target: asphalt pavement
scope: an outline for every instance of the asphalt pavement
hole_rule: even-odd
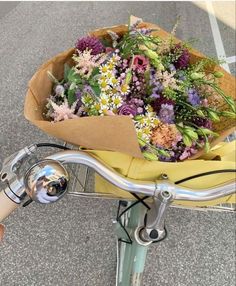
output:
[[[77,38],[96,28],[117,24],[126,23],[130,14],[141,17],[147,21],[155,23],[169,31],[175,23],[177,17],[182,16],[176,36],[182,39],[194,38],[193,46],[209,56],[218,57],[223,56],[235,58],[235,31],[223,20],[217,20],[217,26],[211,26],[207,11],[192,2],[0,2],[0,101],[1,105],[0,120],[0,160],[32,142],[55,141],[25,120],[23,116],[23,105],[28,81],[41,64],[56,54],[74,45]],[[78,199],[67,197],[55,204],[46,207],[34,203],[23,209],[19,209],[5,221],[6,231],[4,243],[0,245],[0,286],[114,286],[116,262],[115,237],[112,226],[112,219],[116,213],[117,201]],[[143,286],[235,286],[235,217],[232,213],[182,210],[183,209],[170,209],[167,216],[168,238],[163,242],[150,248],[145,271]],[[224,49],[220,49],[214,35],[219,31]],[[235,74],[235,63],[226,64],[231,72]],[[234,9],[233,4],[224,3],[223,7],[227,6],[229,11]],[[219,12],[220,7],[213,7]]]

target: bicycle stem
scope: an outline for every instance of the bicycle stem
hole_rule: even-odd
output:
[[[167,211],[167,210],[169,206],[173,200],[173,195],[171,192],[165,191],[161,191],[157,196],[153,197],[153,201],[150,205],[150,210],[148,210],[145,219],[144,223],[144,227],[140,229],[139,235],[139,239],[142,241],[147,242],[159,241],[163,239],[164,238],[166,234],[165,225],[165,219]]]

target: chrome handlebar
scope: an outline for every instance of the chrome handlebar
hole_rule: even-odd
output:
[[[162,178],[155,181],[149,181],[137,180],[125,177],[94,156],[88,153],[82,151],[70,150],[59,152],[49,156],[45,159],[38,162],[28,170],[23,178],[18,178],[16,171],[21,164],[22,160],[36,152],[37,145],[31,145],[8,157],[4,162],[3,168],[0,174],[0,180],[6,181],[8,188],[4,193],[13,201],[18,204],[22,201],[27,193],[32,200],[44,203],[48,203],[56,201],[64,195],[67,186],[68,176],[63,164],[70,163],[75,163],[85,165],[91,168],[109,182],[119,188],[135,194],[157,197],[162,192],[166,192],[171,193],[174,200],[195,201],[206,201],[215,199],[232,194],[235,190],[235,182],[229,182],[212,188],[192,190],[175,184],[167,179]]]
[[[200,189],[196,189],[192,190],[187,188],[176,185],[172,182],[168,180],[147,181],[137,180],[131,179],[124,176],[120,174],[110,167],[105,164],[95,157],[85,152],[81,151],[63,151],[54,154],[46,158],[61,162],[62,164],[69,163],[76,163],[84,165],[90,167],[105,179],[112,184],[121,189],[128,191],[132,193],[150,196],[157,196],[160,191],[167,191],[173,194],[173,200],[198,201],[207,201],[219,198],[225,196],[229,195],[235,192],[235,182],[229,182],[212,188]]]

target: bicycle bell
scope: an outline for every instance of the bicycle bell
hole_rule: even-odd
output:
[[[26,192],[32,200],[40,203],[45,204],[55,202],[61,198],[66,192],[69,179],[68,173],[64,167],[60,162],[53,160],[49,159],[45,159],[38,162],[29,169],[25,175],[24,180]]]

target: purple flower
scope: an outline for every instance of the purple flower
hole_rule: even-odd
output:
[[[55,88],[55,91],[56,95],[63,95],[65,90],[66,89],[62,86],[64,85],[59,85],[61,84],[57,85]]]
[[[183,161],[184,160],[188,158],[197,153],[197,149],[193,146],[189,147],[186,147],[183,152],[179,158],[179,160]]]
[[[118,110],[118,114],[121,115],[127,115],[131,117],[132,117],[136,116],[138,111],[137,112],[137,108],[136,105],[132,104],[123,104]]]
[[[176,69],[174,65],[172,64],[170,64],[169,67],[170,72],[172,72],[176,71]]]
[[[173,105],[174,107],[175,103],[173,100],[165,98],[166,97],[161,96],[157,98],[155,98],[157,99],[153,102],[151,104],[155,112],[158,114],[163,104],[172,105]]]
[[[83,89],[84,92],[86,93],[93,94],[93,90],[92,90],[91,86],[87,85],[85,85]]]
[[[190,104],[194,106],[196,106],[200,104],[200,98],[196,90],[191,88],[186,92],[188,93],[188,97],[187,99]]]
[[[87,49],[90,50],[92,50],[91,54],[94,55],[100,54],[100,53],[104,52],[105,48],[101,42],[100,40],[95,37],[94,37],[86,36],[88,37],[84,37],[78,40],[76,44],[76,49],[77,49],[82,52]]]
[[[165,123],[173,123],[174,119],[174,106],[171,104],[161,104],[161,107],[158,115],[160,120]]]
[[[212,123],[210,119],[209,121],[209,119],[196,116],[192,118],[192,122],[198,126],[201,127],[209,129],[212,129]]]
[[[82,92],[78,89],[79,90],[76,90],[75,94],[78,100],[80,100],[82,96]]]
[[[190,60],[190,54],[188,50],[188,49],[182,47],[181,44],[177,44],[173,50],[174,53],[180,53],[181,51],[181,54],[177,60],[177,61],[174,62],[174,64],[177,70],[178,69],[182,69],[186,68],[189,64]]]
[[[135,105],[138,107],[140,107],[144,105],[144,103],[142,99],[136,98],[134,98],[134,97],[130,99],[128,103],[130,105],[134,104]]]
[[[161,98],[160,97],[160,95],[154,92],[155,93],[153,93],[149,96],[153,99]]]

